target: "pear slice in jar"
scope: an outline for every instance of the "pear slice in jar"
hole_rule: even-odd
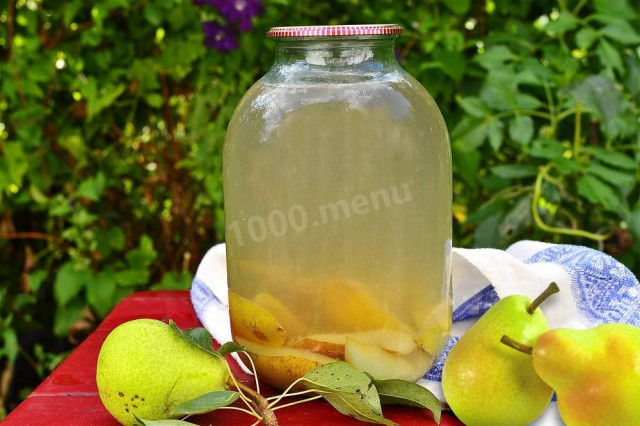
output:
[[[258,378],[275,387],[282,390],[286,388],[297,379],[303,376],[309,371],[321,365],[336,361],[334,359],[315,353],[301,349],[286,347],[271,347],[259,344],[237,336],[235,339],[237,343],[245,347],[245,350],[249,353],[258,373]],[[239,353],[245,365],[250,366],[245,354]]]
[[[344,349],[345,347],[344,342],[346,338],[345,336],[340,343],[340,339],[334,339],[334,335],[311,335],[300,340],[293,345],[294,348],[306,350],[315,353],[332,358],[336,360],[344,360]]]
[[[365,331],[350,333],[317,334],[306,336],[295,344],[294,347],[308,350],[338,359],[344,360],[344,348],[347,338],[351,338],[361,343],[373,346],[377,346],[389,351],[405,355],[410,353],[417,349],[416,343],[411,335],[407,333],[391,329],[377,329]]]
[[[323,290],[323,304],[324,312],[328,321],[328,329],[351,332],[385,328],[411,333],[411,328],[393,315],[387,312],[381,303],[370,294],[362,283],[354,280],[343,279],[328,283]]]
[[[291,311],[292,310],[273,294],[265,292],[261,292],[256,295],[253,300],[255,303],[265,308],[273,315],[286,331],[289,337],[304,335],[306,328],[305,324]]]
[[[287,334],[282,326],[271,312],[261,306],[246,299],[231,291],[229,293],[229,307],[231,327],[234,336],[238,336],[270,346],[283,346],[286,340]]]
[[[416,312],[414,316],[419,329],[422,330],[414,339],[415,343],[425,351],[435,356],[442,352],[447,344],[451,328],[451,307],[449,303],[442,303],[433,309],[424,317],[424,309]]]
[[[424,375],[433,363],[434,359],[431,355],[419,349],[417,349],[409,354],[404,355],[389,351],[377,346],[368,345],[357,341],[348,337],[345,346],[345,360],[361,370],[365,371],[378,379],[399,379],[411,381],[415,381]]]
[[[438,356],[444,350],[449,339],[449,333],[440,329],[434,329],[421,334],[415,338],[415,343],[422,349],[426,352],[434,356]]]

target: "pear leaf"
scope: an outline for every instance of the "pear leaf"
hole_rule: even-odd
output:
[[[149,420],[143,419],[139,417],[133,413],[138,425],[139,424],[142,426],[180,426],[189,425],[198,426],[193,423],[181,420],[172,419],[154,420]]]
[[[304,377],[307,387],[314,389],[328,391],[336,391],[361,395],[362,399],[371,406],[373,410],[376,414],[381,415],[381,407],[378,394],[370,379],[366,374],[350,364],[342,361],[338,361],[319,366],[309,371]]]
[[[375,413],[370,405],[357,393],[352,393],[336,391],[318,391],[335,409],[341,413],[359,420],[365,422],[387,425],[388,426],[398,426],[395,422],[386,419],[380,414]]]
[[[234,391],[217,391],[204,394],[198,397],[182,403],[173,409],[171,413],[172,416],[180,416],[206,413],[231,404],[237,400],[239,396],[239,393]]]
[[[224,356],[234,352],[243,351],[244,351],[244,347],[235,343],[236,342],[228,342],[220,346],[220,347],[217,352],[221,355]]]
[[[380,400],[378,393],[370,378],[363,372],[345,362],[340,361],[322,365],[311,370],[303,377],[302,381],[307,388],[316,391],[341,413],[365,422],[389,425],[396,425],[382,416]]]
[[[207,352],[215,356],[220,356],[220,354],[212,349],[212,339],[207,330],[201,327],[183,330],[178,327],[173,320],[169,320],[169,326],[173,329],[182,337],[189,342],[197,346]]]
[[[375,386],[379,394],[382,405],[402,405],[423,408],[429,410],[432,414],[437,424],[440,424],[442,408],[442,404],[435,395],[425,388],[415,383],[403,380],[395,379],[384,380],[372,379]]]

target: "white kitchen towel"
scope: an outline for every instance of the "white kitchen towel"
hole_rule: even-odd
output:
[[[534,299],[554,280],[562,291],[545,301],[542,308],[551,328],[588,328],[599,324],[615,322],[631,324],[640,327],[640,284],[637,279],[624,265],[602,252],[581,246],[550,244],[532,241],[521,241],[511,246],[505,251],[493,249],[464,249],[454,248],[452,256],[453,318],[452,335],[444,353],[418,383],[426,387],[444,401],[440,384],[443,362],[451,348],[476,320],[499,299],[515,294],[522,294]],[[209,250],[200,264],[192,284],[191,299],[198,317],[204,326],[218,342],[223,343],[232,340],[229,320],[225,244],[218,244]],[[537,426],[563,425],[553,401],[548,410],[533,424]]]

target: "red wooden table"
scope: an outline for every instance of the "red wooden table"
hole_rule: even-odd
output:
[[[128,297],[118,304],[97,329],[24,401],[4,421],[2,426],[55,425],[118,425],[103,406],[98,395],[95,379],[97,357],[101,346],[108,333],[121,323],[138,318],[173,319],[180,328],[192,328],[200,325],[191,304],[188,291],[156,291],[136,293]],[[280,425],[363,425],[365,424],[340,414],[324,401],[314,401],[276,411]],[[401,425],[435,425],[428,411],[415,408],[388,406],[383,408],[385,416]],[[191,422],[206,425],[251,425],[255,419],[243,413],[231,410],[224,410],[189,418]],[[228,358],[234,375],[248,386],[253,383],[252,377],[242,372],[232,359]],[[443,414],[441,425],[446,426],[463,425],[450,414]],[[271,393],[268,389],[264,394]]]

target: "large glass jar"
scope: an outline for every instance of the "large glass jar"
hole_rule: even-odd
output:
[[[251,89],[238,105],[228,129],[223,159],[230,314],[234,339],[251,353],[261,379],[281,389],[317,365],[339,359],[349,362],[379,378],[418,379],[429,369],[447,339],[451,326],[450,262],[451,240],[451,156],[447,130],[439,109],[427,91],[400,67],[393,51],[394,40],[403,29],[394,25],[286,27],[270,29],[268,36],[276,40],[275,64]]]

